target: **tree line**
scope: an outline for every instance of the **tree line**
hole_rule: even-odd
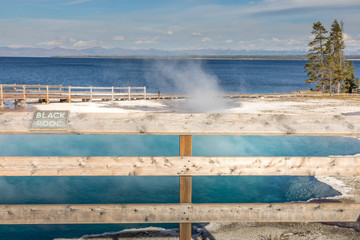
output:
[[[329,33],[320,21],[313,24],[313,31],[312,29],[313,40],[308,44],[309,48],[307,56],[308,63],[306,63],[304,67],[308,77],[305,83],[317,83],[315,90],[324,92],[335,93],[351,93],[359,87],[359,77],[355,78],[355,69],[352,61],[346,61],[344,53],[345,46],[344,39],[344,23],[334,20]]]

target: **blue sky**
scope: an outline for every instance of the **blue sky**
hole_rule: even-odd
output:
[[[19,47],[33,47],[48,48],[59,47],[79,49],[91,47],[142,49],[182,50],[201,49],[270,50],[306,50],[313,22],[321,21],[328,29],[334,19],[343,20],[345,24],[345,39],[347,52],[360,52],[360,0],[221,0],[182,0],[176,1],[164,0],[0,0],[0,46]]]

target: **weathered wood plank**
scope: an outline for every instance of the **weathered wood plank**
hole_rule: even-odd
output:
[[[183,156],[181,157],[0,157],[0,176],[111,176],[168,176],[173,175],[178,176],[235,175],[301,175],[310,176],[314,175],[323,176],[360,176],[360,156],[354,157],[189,157]]]
[[[266,204],[253,203],[251,204],[140,204],[118,205],[111,204],[107,205],[0,205],[0,224],[85,224],[126,223],[187,223],[196,222],[200,223],[207,222],[335,222],[354,222],[359,219],[360,209],[360,203],[347,204],[341,203],[288,203]]]
[[[185,114],[163,113],[151,113],[128,113],[124,114],[108,113],[71,113],[68,121],[69,129],[65,134],[153,134],[194,135],[304,135],[343,136],[360,136],[360,115],[349,116],[337,115],[299,115],[265,114]],[[0,134],[30,134],[34,133],[29,130],[33,116],[33,112],[0,112]]]

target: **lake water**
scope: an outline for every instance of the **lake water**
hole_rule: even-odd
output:
[[[189,81],[211,81],[222,91],[228,93],[288,93],[292,91],[309,89],[312,85],[305,84],[306,74],[303,69],[305,61],[187,60],[100,59],[27,58],[0,58],[0,83],[15,84],[58,84],[76,86],[146,86],[149,92],[185,93],[188,89],[183,87]],[[98,203],[177,203],[179,198],[179,189],[178,177],[136,177],[0,177],[0,204],[60,204],[71,203],[75,204]],[[178,155],[178,136],[74,136],[60,135],[56,136],[40,135],[0,135],[0,156],[7,156],[174,156]],[[267,177],[193,177],[193,203],[223,203],[304,201],[310,198],[317,197],[332,196],[339,193],[326,185],[318,182],[312,177],[291,177],[287,176]],[[311,137],[289,136],[284,137],[254,136],[193,136],[193,156],[314,156],[347,155],[360,153],[360,141],[352,138],[332,137]],[[41,240],[63,237],[79,237],[85,234],[91,234],[122,230],[126,228],[144,226],[131,224],[126,225],[108,224],[106,225],[56,225],[0,226],[0,240],[7,239],[29,240],[34,239]],[[150,225],[174,228],[177,224]],[[355,68],[360,69],[359,62],[355,62]]]
[[[196,82],[201,78],[210,76],[215,78],[221,90],[227,93],[289,93],[293,91],[310,89],[313,85],[305,84],[306,74],[303,68],[306,61],[256,60],[174,60],[124,59],[79,59],[73,58],[69,59],[63,58],[8,58],[0,57],[0,83],[13,84],[41,84],[70,86],[118,86],[122,87],[133,86],[147,86],[148,92],[155,92],[160,91],[166,93],[184,93],[184,89],[178,84],[187,79],[177,79],[175,75],[184,75]],[[359,62],[355,62],[355,68],[360,69]]]

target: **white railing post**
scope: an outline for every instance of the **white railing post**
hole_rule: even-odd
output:
[[[144,100],[146,100],[146,86],[144,86]]]
[[[111,101],[114,101],[114,87],[112,86],[111,99]]]
[[[49,88],[47,84],[46,89],[46,100],[47,104],[51,103],[49,101]]]
[[[90,87],[90,102],[92,102],[93,98],[93,90],[91,85]]]

